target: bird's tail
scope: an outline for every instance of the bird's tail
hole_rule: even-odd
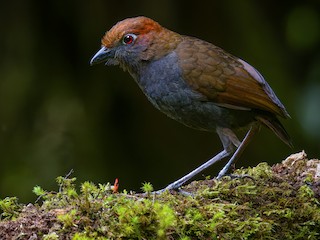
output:
[[[258,121],[262,123],[270,129],[286,144],[290,147],[293,148],[292,140],[291,139],[289,135],[281,123],[277,118],[277,117],[269,115],[260,115],[256,116],[256,118]]]

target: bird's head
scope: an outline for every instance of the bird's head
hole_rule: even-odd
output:
[[[167,54],[174,49],[181,40],[181,36],[180,35],[162,27],[160,24],[149,18],[141,16],[139,17],[129,18],[119,22],[110,29],[104,36],[101,41],[102,45],[101,49],[95,54],[90,63],[91,65],[105,62],[106,65],[120,65],[121,67],[130,71],[137,71],[142,62],[145,62],[157,59]]]

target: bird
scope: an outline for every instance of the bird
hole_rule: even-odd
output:
[[[194,37],[179,34],[162,26],[152,19],[144,16],[138,16],[125,19],[115,24],[101,39],[101,49],[91,58],[90,65],[103,63],[107,66],[119,65],[124,71],[128,71],[152,105],[169,117],[189,127],[203,131],[216,132],[222,142],[223,150],[207,161],[189,173],[168,185],[160,191],[171,190],[179,191],[185,183],[210,166],[225,158],[230,158],[217,176],[217,180],[226,175],[229,169],[240,156],[245,148],[259,130],[261,126],[265,126],[287,145],[292,147],[292,140],[278,118],[291,118],[286,109],[264,78],[255,68],[243,60],[208,42]],[[237,137],[236,132],[243,129],[247,131],[241,142]]]

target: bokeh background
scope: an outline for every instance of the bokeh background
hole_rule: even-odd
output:
[[[179,33],[199,37],[215,44],[255,66],[265,77],[286,107],[293,119],[281,121],[292,136],[295,148],[291,150],[265,128],[260,131],[243,155],[237,166],[254,166],[263,161],[273,164],[280,161],[290,154],[304,149],[310,158],[320,158],[320,13],[318,0],[295,1],[255,0],[195,1],[149,0],[125,1],[94,0],[90,1],[61,0],[29,1],[2,1],[0,12],[0,197],[17,196],[22,202],[35,201],[32,187],[39,185],[46,189],[56,190],[55,178],[74,170],[79,183],[87,180],[97,183],[113,182],[116,177],[120,179],[120,189],[139,190],[142,182],[150,181],[156,188],[160,188],[195,168],[222,149],[220,141],[216,135],[190,129],[168,118],[151,106],[129,75],[117,67],[89,66],[89,60],[100,47],[100,40],[105,31],[118,21],[128,17],[143,15],[153,18],[166,27]],[[203,174],[214,176],[223,164],[217,164]]]

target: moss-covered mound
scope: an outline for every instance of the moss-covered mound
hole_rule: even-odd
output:
[[[27,205],[19,204],[16,198],[7,198],[0,201],[1,216],[0,229],[1,239],[181,239],[185,240],[190,239],[320,239],[320,160],[308,160],[305,153],[301,152],[290,156],[283,162],[272,167],[265,163],[261,163],[256,167],[236,170],[234,174],[244,177],[226,177],[218,181],[214,179],[194,182],[184,187],[185,191],[193,194],[189,196],[168,192],[158,195],[151,193],[153,187],[147,183],[142,186],[146,194],[137,194],[125,192],[116,193],[109,184],[103,185],[86,182],[81,185],[79,193],[75,189],[75,178],[63,177],[56,178],[60,189],[56,192],[45,191],[39,187],[34,187],[34,192],[40,197],[36,203]]]

